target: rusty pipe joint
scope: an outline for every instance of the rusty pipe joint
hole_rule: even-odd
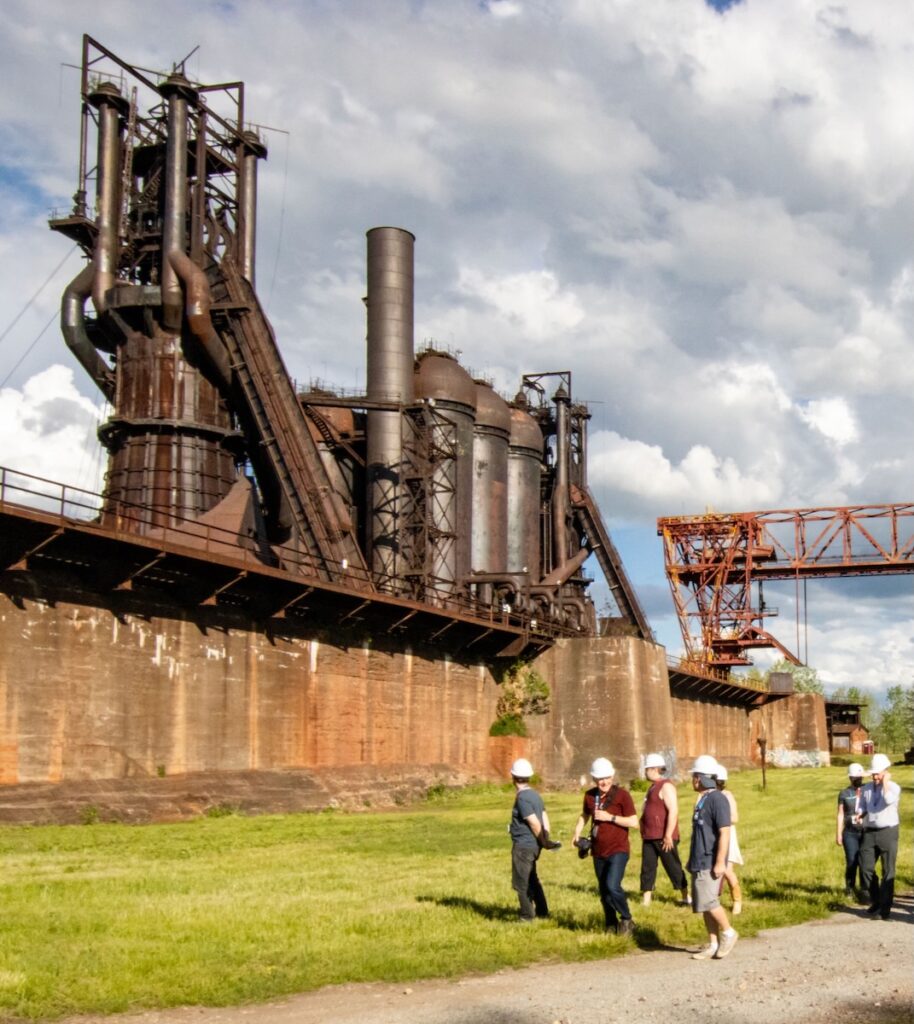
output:
[[[62,297],[60,322],[62,334],[68,347],[110,403],[113,403],[115,394],[115,374],[96,350],[88,336],[85,324],[85,303],[92,291],[96,270],[93,263],[88,263],[65,289]]]
[[[211,316],[212,296],[205,272],[183,251],[174,251],[168,254],[169,263],[185,290],[185,313],[190,331],[199,342],[217,376],[219,385],[225,395],[231,386],[232,372],[227,351],[213,324]]]
[[[186,253],[189,177],[188,160],[188,107],[197,103],[199,93],[182,74],[172,73],[158,89],[168,104],[164,208],[162,238],[162,276],[161,280],[163,317],[166,328],[177,329],[181,324],[182,304],[181,286],[172,259],[172,255]]]

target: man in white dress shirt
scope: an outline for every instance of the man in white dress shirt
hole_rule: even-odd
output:
[[[899,832],[899,816],[898,807],[901,790],[899,785],[891,780],[890,773],[891,761],[882,753],[873,755],[870,772],[873,780],[862,787],[859,812],[855,822],[864,829],[860,853],[861,888],[869,894],[870,902],[867,913],[885,920],[889,918],[894,896],[894,884]],[[880,859],[882,864],[882,880],[876,875],[876,864]]]

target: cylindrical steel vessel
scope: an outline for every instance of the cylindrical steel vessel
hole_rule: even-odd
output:
[[[511,410],[511,429],[508,453],[507,517],[508,521],[507,556],[507,570],[512,573],[528,572],[532,581],[538,581],[540,574],[540,493],[544,439],[540,427],[526,409],[525,404],[516,401]]]
[[[432,423],[435,450],[430,459],[433,467],[429,484],[432,492],[425,498],[432,517],[430,564],[433,585],[445,593],[453,593],[462,577],[470,571],[473,471],[473,432],[475,416],[476,387],[471,377],[451,356],[428,351],[419,356],[416,372],[416,396],[434,403],[426,415]]]
[[[470,568],[474,572],[505,573],[507,566],[507,501],[508,449],[511,426],[511,412],[506,402],[487,383],[476,381],[476,414],[473,439],[473,488]],[[491,602],[491,586],[483,585],[478,588],[478,597],[485,603]]]
[[[105,295],[115,282],[119,252],[119,239],[118,235],[121,189],[120,178],[122,158],[121,114],[127,107],[127,103],[116,86],[110,83],[102,83],[89,97],[89,102],[99,110],[97,173],[97,234],[93,260],[95,271],[92,288],[92,299],[97,313],[105,312]]]
[[[179,335],[156,327],[151,336],[134,330],[118,349],[115,411],[100,433],[110,453],[105,493],[105,514],[117,516],[119,528],[140,533],[168,525],[180,527],[182,520],[195,518],[210,509],[226,495],[236,479],[235,454],[238,438],[217,388],[186,360]],[[135,511],[130,505],[150,506],[152,511]]]
[[[168,77],[159,90],[168,103],[168,124],[162,240],[161,286],[164,322],[168,328],[179,328],[182,322],[183,302],[181,283],[168,257],[173,251],[186,252],[187,244],[188,184],[188,102],[196,102],[198,94],[183,75],[175,73]]]
[[[407,405],[413,402],[413,280],[414,236],[406,230],[390,227],[377,227],[367,233],[368,264],[367,281],[367,398],[373,402],[387,402]],[[369,562],[381,589],[397,589],[400,517],[402,508],[403,426],[401,411],[372,409],[368,412],[366,429],[367,479],[366,545],[370,553]]]

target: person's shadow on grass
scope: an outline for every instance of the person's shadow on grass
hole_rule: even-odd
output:
[[[482,902],[468,897],[458,896],[432,896],[420,895],[415,898],[421,903],[432,903],[444,907],[471,911],[489,920],[518,923],[519,919],[516,907]],[[556,927],[576,933],[587,932],[599,933],[603,931],[601,921],[597,915],[590,915],[586,918],[576,918],[561,912],[551,912],[547,920]],[[636,921],[633,939],[638,948],[649,950],[685,951],[686,947],[664,943],[653,927],[639,925]]]

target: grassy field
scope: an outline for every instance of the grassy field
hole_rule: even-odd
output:
[[[541,858],[541,873],[554,917],[527,927],[517,925],[506,828],[513,796],[511,788],[490,787],[457,794],[442,794],[415,808],[388,813],[325,813],[249,818],[230,816],[157,826],[104,825],[0,828],[0,1018],[48,1018],[78,1012],[109,1012],[184,1004],[224,1005],[260,1000],[343,981],[402,980],[483,972],[545,959],[582,960],[620,955],[632,948],[629,940],[604,935],[590,861],[581,862],[567,842],[579,809],[579,794],[546,794],[554,832],[567,846]],[[743,935],[826,915],[843,904],[843,856],[834,843],[835,800],[846,779],[843,769],[769,771],[766,793],[758,771],[733,775],[730,786],[739,800],[745,910],[738,923]],[[700,917],[675,906],[669,883],[661,869],[654,904],[645,910],[637,902],[640,843],[635,839],[626,879],[637,927],[635,940],[641,948],[699,943],[703,935]],[[910,768],[894,775],[904,788],[898,889],[912,889]],[[686,824],[693,797],[689,786],[679,789]]]

